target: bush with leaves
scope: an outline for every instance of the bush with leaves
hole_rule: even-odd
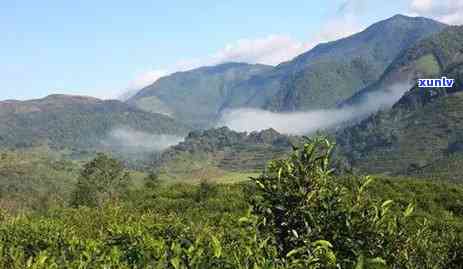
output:
[[[389,266],[396,268],[418,268],[441,265],[441,260],[418,256],[424,254],[417,251],[420,242],[426,241],[431,235],[426,232],[426,225],[413,230],[409,216],[414,212],[414,207],[411,203],[404,211],[398,212],[391,209],[393,200],[377,203],[367,194],[366,189],[372,181],[371,177],[359,178],[351,176],[349,188],[339,183],[333,175],[331,155],[335,145],[325,138],[310,139],[300,148],[295,148],[289,159],[272,161],[266,172],[253,180],[258,188],[252,200],[254,213],[258,218],[258,228],[262,234],[272,235],[272,241],[278,250],[279,257],[301,267],[320,268],[349,268],[362,265]],[[428,252],[424,255],[432,256],[437,254]],[[423,260],[434,264],[422,264]]]
[[[148,189],[153,190],[158,189],[161,183],[160,179],[159,178],[159,174],[154,172],[151,172],[144,180],[144,187]]]
[[[266,172],[254,181],[236,184],[158,184],[156,177],[152,176],[142,188],[131,188],[123,198],[111,203],[103,202],[124,192],[125,172],[114,160],[101,155],[83,168],[76,193],[99,206],[70,208],[59,206],[31,214],[13,215],[0,209],[0,268],[166,268],[170,269],[205,268],[273,269],[310,268],[461,268],[463,217],[449,205],[456,205],[451,201],[463,200],[463,187],[454,185],[439,189],[445,183],[399,182],[397,178],[391,179],[394,183],[379,179],[372,184],[372,179],[334,174],[330,156],[333,145],[324,139],[317,138],[296,149],[288,159],[271,162]],[[409,205],[409,190],[418,195],[417,209]],[[96,193],[85,197],[83,185]],[[434,216],[428,221],[419,215]],[[386,200],[393,197],[397,202]],[[424,199],[429,204],[423,207]]]

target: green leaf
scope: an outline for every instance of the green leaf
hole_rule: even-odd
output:
[[[294,237],[299,238],[299,236],[296,230],[292,229],[291,231],[294,236]]]
[[[293,256],[297,254],[302,251],[304,250],[301,248],[297,248],[295,249],[294,249],[287,253],[286,257],[288,257],[288,258]]]
[[[374,258],[368,259],[367,263],[370,265],[386,265],[386,261],[380,257],[378,257]]]
[[[403,214],[404,216],[405,217],[409,217],[414,211],[415,207],[411,202],[406,209]]]
[[[180,267],[180,258],[178,257],[174,257],[176,258],[172,258],[170,262],[171,262],[172,266],[176,269],[179,269]]]
[[[389,205],[393,203],[393,200],[388,200],[384,202],[383,202],[381,206],[383,209],[388,207]]]
[[[361,193],[372,183],[374,179],[372,177],[368,176],[366,176],[365,179],[365,181],[361,186],[359,190],[360,194]]]
[[[255,181],[255,182],[261,189],[265,189],[265,185],[258,180]]]
[[[365,259],[363,254],[359,255],[356,262],[355,269],[364,269],[365,267]]]
[[[333,248],[332,244],[328,241],[324,240],[318,240],[311,244],[314,246],[320,246],[326,248]]]
[[[250,224],[252,223],[251,219],[250,219],[246,217],[241,217],[238,221],[239,223],[246,224]]]
[[[221,257],[222,251],[222,249],[220,241],[213,235],[211,235],[213,249],[214,253],[214,257],[218,258]]]

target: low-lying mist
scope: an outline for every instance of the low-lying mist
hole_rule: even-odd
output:
[[[137,152],[146,152],[161,151],[166,149],[171,146],[175,145],[184,140],[184,138],[179,136],[163,134],[158,135],[140,131],[134,130],[130,128],[123,127],[119,127],[112,130],[102,144],[105,146],[119,151],[132,153]]]
[[[340,108],[300,112],[282,113],[276,113],[264,110],[246,108],[224,111],[218,125],[221,126],[226,126],[236,131],[258,131],[270,128],[274,129],[281,133],[288,134],[300,135],[313,133],[319,130],[333,128],[345,122],[356,119],[363,118],[381,109],[389,108],[400,99],[402,95],[412,87],[410,83],[396,84],[381,92],[373,92],[365,96],[361,103]]]

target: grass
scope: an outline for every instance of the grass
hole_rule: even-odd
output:
[[[424,56],[423,56],[417,60],[415,64],[416,66],[416,70],[417,70],[423,73],[423,75],[427,76],[431,76],[439,74],[441,71],[441,69],[438,62],[436,58],[433,54],[429,54]]]

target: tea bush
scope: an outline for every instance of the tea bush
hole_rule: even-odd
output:
[[[307,141],[301,148],[296,148],[288,158],[271,162],[261,176],[240,184],[216,184],[204,181],[200,185],[185,184],[160,184],[152,174],[142,189],[123,188],[126,174],[120,165],[101,155],[82,168],[75,192],[83,192],[82,182],[96,191],[96,203],[73,203],[74,207],[54,206],[45,211],[21,213],[0,210],[0,268],[256,268],[460,268],[462,263],[461,216],[451,213],[459,211],[446,200],[436,199],[440,194],[431,192],[452,190],[452,199],[463,199],[463,188],[456,185],[446,187],[425,189],[428,204],[422,208],[420,202],[425,200],[416,189],[414,202],[399,194],[408,192],[404,186],[419,186],[423,184],[407,179],[398,179],[392,183],[387,180],[334,173],[331,156],[334,145],[322,138]],[[392,202],[391,198],[400,198],[398,202]]]

